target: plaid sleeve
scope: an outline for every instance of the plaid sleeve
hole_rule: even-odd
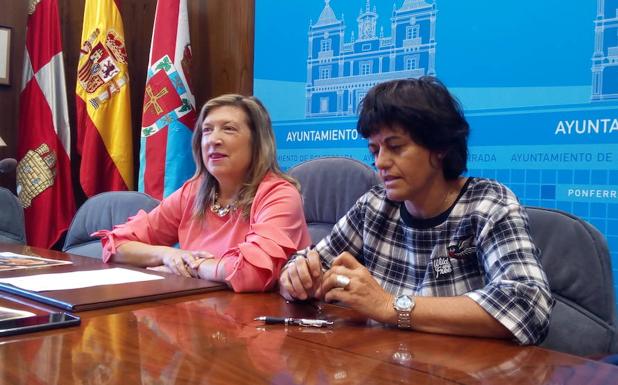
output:
[[[477,244],[485,270],[486,286],[466,294],[503,325],[511,331],[520,344],[533,344],[541,342],[547,333],[553,301],[545,274],[539,262],[539,250],[533,243],[529,233],[527,216],[520,204],[512,204],[502,207],[490,216],[478,233]]]

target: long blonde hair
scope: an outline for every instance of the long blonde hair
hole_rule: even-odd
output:
[[[224,106],[232,106],[240,108],[245,112],[251,132],[251,164],[239,193],[237,206],[244,218],[248,218],[253,200],[259,185],[269,171],[288,181],[298,188],[298,182],[281,171],[277,162],[274,134],[270,117],[264,106],[256,97],[233,94],[226,94],[214,98],[206,102],[202,107],[195,126],[192,141],[192,151],[196,167],[194,178],[203,178],[195,202],[194,213],[196,217],[203,218],[210,203],[214,201],[218,186],[218,182],[208,171],[203,161],[201,141],[202,137],[202,125],[204,120],[210,112],[216,108]]]

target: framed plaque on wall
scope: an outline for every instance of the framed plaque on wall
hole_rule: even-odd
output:
[[[11,27],[0,26],[0,85],[10,85],[10,57],[11,45],[10,47],[11,39]]]

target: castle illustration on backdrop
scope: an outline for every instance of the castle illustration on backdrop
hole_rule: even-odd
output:
[[[399,1],[395,0],[390,20],[390,36],[384,34],[384,25],[389,21],[378,22],[380,17],[370,0],[366,0],[356,19],[356,29],[347,35],[344,14],[338,18],[330,4],[331,0],[324,0],[325,4],[316,22],[309,21],[305,117],[309,118],[320,117],[351,116],[356,114],[359,103],[370,88],[377,83],[397,78],[416,78],[426,75],[436,75],[436,1],[420,0],[404,0],[400,8],[396,6]],[[618,0],[597,0],[597,16],[594,22],[595,34],[594,51],[592,57],[592,101],[618,99],[618,21]]]
[[[435,1],[415,0],[405,0],[400,8],[393,2],[393,10],[390,19],[390,36],[385,35],[383,26],[378,23],[379,16],[375,6],[371,7],[371,1],[367,0],[356,19],[357,27],[346,39],[346,26],[343,15],[337,18],[329,0],[325,0],[325,5],[317,21],[309,23],[306,98],[305,116],[309,118],[320,117],[347,116],[355,115],[360,101],[372,86],[383,81],[402,78],[417,78],[424,75],[435,75],[436,42],[435,37],[437,11]]]
[[[594,22],[595,30],[595,34],[594,51],[592,59],[592,101],[600,101],[610,99],[618,99],[618,0],[597,0],[597,16]]]

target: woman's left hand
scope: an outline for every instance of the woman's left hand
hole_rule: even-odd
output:
[[[369,271],[348,252],[344,252],[334,259],[330,269],[324,274],[322,285],[318,290],[317,296],[323,296],[326,302],[338,301],[365,315],[370,318],[382,322],[387,322],[394,311],[392,306],[393,296],[385,291],[383,289],[373,277]]]

